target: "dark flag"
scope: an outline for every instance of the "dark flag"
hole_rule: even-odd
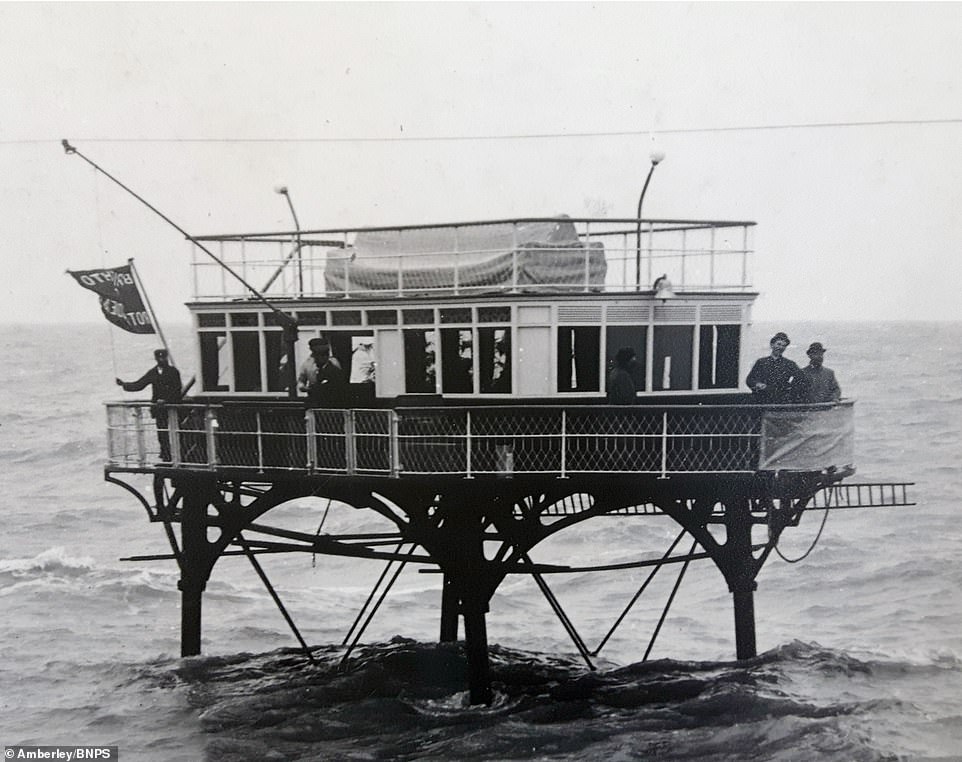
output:
[[[140,334],[154,334],[155,330],[133,275],[131,263],[120,267],[80,271],[67,271],[82,286],[98,294],[103,314],[108,321],[129,332]]]

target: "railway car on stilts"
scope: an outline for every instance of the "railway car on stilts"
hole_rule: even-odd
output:
[[[758,574],[785,530],[797,525],[806,509],[910,504],[905,483],[854,484],[854,402],[758,404],[744,388],[751,345],[753,221],[640,219],[592,219],[565,216],[404,226],[191,236],[194,293],[187,305],[193,320],[198,383],[192,396],[153,419],[147,402],[108,403],[109,447],[105,477],[136,495],[153,520],[163,525],[180,572],[182,654],[200,653],[202,594],[217,560],[228,554],[246,554],[310,657],[309,650],[256,559],[260,553],[331,553],[438,572],[439,640],[463,641],[471,703],[492,700],[486,617],[492,596],[508,575],[532,575],[588,665],[628,612],[622,612],[598,648],[590,650],[546,583],[552,573],[572,571],[564,560],[537,558],[539,543],[590,520],[675,521],[680,534],[660,557],[642,558],[626,568],[680,569],[675,590],[691,561],[705,558],[721,572],[733,597],[736,658],[756,656],[754,593]],[[392,531],[375,534],[315,534],[271,522],[271,509],[306,496],[318,496],[381,515]],[[321,339],[343,376],[344,389],[335,406],[313,407],[300,387],[299,370],[311,370],[310,339]],[[628,404],[609,404],[605,384],[622,349],[636,359],[627,369],[636,392]],[[158,498],[135,483],[141,474],[154,481]],[[169,439],[169,459],[161,459],[158,435]]]

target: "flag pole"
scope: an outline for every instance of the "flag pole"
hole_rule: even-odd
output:
[[[138,289],[143,299],[151,320],[160,338],[164,348],[167,352],[171,365],[175,365],[168,343],[154,311],[146,290],[140,278],[135,266],[133,258],[128,258],[128,263],[135,280]]]
[[[66,154],[78,156],[127,192],[174,228],[211,258],[245,287],[259,301],[275,313],[281,325],[288,350],[288,384],[289,396],[294,400],[297,396],[297,370],[295,362],[295,344],[297,340],[298,324],[296,319],[278,308],[234,270],[194,237],[142,197],[76,149],[64,138],[61,143]]]

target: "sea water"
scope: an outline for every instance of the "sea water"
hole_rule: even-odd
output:
[[[463,659],[456,647],[437,647],[441,579],[407,567],[345,664],[340,644],[382,569],[379,563],[305,554],[259,558],[313,651],[317,663],[309,664],[249,563],[242,557],[219,560],[204,596],[203,656],[179,659],[179,577],[174,561],[121,562],[121,557],[167,552],[163,531],[128,492],[103,481],[105,401],[124,397],[112,378],[134,379],[149,367],[154,338],[130,337],[99,325],[2,327],[3,363],[0,373],[0,442],[3,537],[0,552],[0,745],[117,745],[124,760],[365,760],[369,759],[614,760],[962,760],[962,484],[958,478],[962,440],[962,324],[822,324],[756,326],[760,356],[770,331],[786,329],[795,341],[787,355],[801,362],[808,341],[820,340],[847,396],[856,397],[858,480],[912,480],[915,506],[829,512],[811,510],[780,541],[781,555],[794,561],[819,540],[805,560],[791,564],[773,554],[759,575],[755,601],[759,657],[735,663],[732,599],[719,572],[706,560],[689,567],[647,661],[642,660],[678,570],[661,573],[588,669],[532,579],[510,576],[492,600],[488,623],[495,697],[490,707],[467,706]],[[537,548],[534,560],[569,563],[624,562],[661,554],[677,531],[669,519],[593,519]],[[598,644],[647,575],[641,570],[550,575],[548,583],[590,648]],[[381,531],[386,527],[372,513],[334,505],[323,531]],[[328,504],[315,498],[277,509],[286,525],[317,531]],[[189,373],[193,354],[187,329],[169,331],[174,359]]]

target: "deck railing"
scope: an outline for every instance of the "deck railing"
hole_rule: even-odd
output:
[[[251,285],[274,298],[368,298],[467,295],[482,293],[597,292],[617,293],[649,290],[660,276],[666,275],[676,291],[750,292],[751,288],[753,222],[665,220],[599,219],[558,217],[521,219],[391,228],[332,229],[295,232],[206,236],[197,238]],[[250,298],[242,284],[194,246],[193,267],[193,297],[197,301]],[[553,224],[567,231],[561,239],[529,240],[532,228],[542,230]]]
[[[316,410],[236,404],[166,406],[166,416],[153,418],[149,403],[107,403],[109,466],[147,470],[156,466],[209,470],[238,469],[389,476],[440,474],[466,477],[535,474],[563,478],[581,474],[648,474],[749,473],[759,470],[817,470],[846,467],[853,464],[853,403],[762,407],[753,405],[501,407]]]

